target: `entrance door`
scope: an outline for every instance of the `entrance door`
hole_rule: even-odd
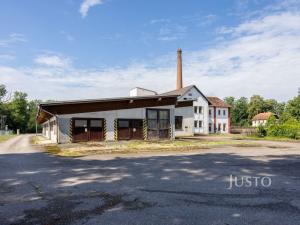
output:
[[[104,139],[103,124],[103,119],[93,119],[89,120],[89,140],[92,141],[102,141]]]
[[[140,119],[119,119],[118,122],[118,140],[130,140],[134,139],[141,140],[143,139],[143,121]]]
[[[88,141],[88,120],[86,119],[74,119],[73,126],[73,141],[76,142],[84,141]]]
[[[139,119],[140,120],[136,119],[133,119],[135,120],[131,120],[131,139],[142,140],[143,138],[143,120]]]
[[[96,141],[102,141],[104,138],[104,134],[103,127],[104,121],[105,120],[96,118],[97,119],[85,118],[73,118],[73,135],[72,133],[73,138],[73,142],[77,142]]]
[[[148,124],[148,138],[151,139],[165,138],[169,138],[170,117],[170,113],[168,109],[147,109],[146,115]]]

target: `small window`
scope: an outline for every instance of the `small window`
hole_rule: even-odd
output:
[[[218,115],[221,115],[221,110],[218,110]]]
[[[209,111],[209,115],[213,114],[212,113],[210,108]]]
[[[90,127],[102,127],[102,120],[92,120],[94,119],[90,120]]]
[[[182,130],[182,126],[183,116],[175,116],[175,129],[178,130]]]
[[[188,93],[188,96],[192,96],[192,93]]]
[[[199,114],[202,114],[202,106],[199,106]]]
[[[223,130],[225,133],[226,129],[226,123],[224,123],[223,126]]]
[[[226,110],[223,110],[223,114],[225,117],[226,113]]]
[[[218,131],[221,131],[221,123],[219,123],[218,126]]]
[[[209,123],[209,132],[213,131],[212,130],[212,125],[213,124]]]
[[[197,113],[198,111],[198,107],[196,106],[194,106],[194,113]]]
[[[75,120],[75,127],[87,127],[87,120]]]
[[[122,120],[118,121],[118,124],[119,128],[128,128],[129,126],[129,121],[127,120]]]
[[[198,121],[195,120],[194,123],[194,127],[197,128],[198,126]]]
[[[202,128],[202,121],[200,119],[199,123],[199,127]]]

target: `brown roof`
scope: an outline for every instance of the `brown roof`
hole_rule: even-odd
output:
[[[188,92],[190,89],[195,88],[208,102],[208,100],[204,94],[194,85],[190,85],[188,86],[187,86],[177,90],[177,89],[175,90],[163,93],[161,94],[164,95],[176,95],[181,96]]]
[[[180,96],[183,95],[192,88],[194,87],[194,85],[191,85],[187,86],[177,90],[178,89],[167,92],[161,94],[163,95],[176,95]]]
[[[263,112],[265,113],[260,113],[254,116],[252,120],[268,120],[272,115],[276,115],[274,113],[270,112]]]
[[[207,97],[207,98],[212,106],[226,108],[231,107],[230,105],[224,102],[224,101],[217,97]]]

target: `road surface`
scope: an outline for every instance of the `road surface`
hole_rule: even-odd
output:
[[[238,148],[230,147],[204,150],[200,150],[198,154],[189,155],[185,154],[169,156],[119,157],[108,159],[101,156],[92,156],[80,158],[61,158],[49,155],[31,146],[29,141],[30,135],[22,135],[0,144],[0,225],[12,224],[19,225],[86,224],[90,225],[95,224],[132,224],[165,224],[241,225],[246,224],[298,225],[300,220],[300,151],[299,144],[287,144],[283,143],[279,146],[273,143],[267,147],[261,148]],[[230,174],[239,177],[240,181],[244,176],[261,178],[266,177],[271,178],[272,184],[266,187],[260,182],[256,185],[237,187],[228,190]]]

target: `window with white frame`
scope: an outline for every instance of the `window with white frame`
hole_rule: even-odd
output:
[[[196,106],[194,106],[194,113],[197,113],[198,111],[198,107]]]
[[[196,119],[194,122],[194,127],[197,128],[198,126],[198,121]]]
[[[202,128],[203,124],[202,120],[199,120],[199,128]]]
[[[199,106],[199,114],[202,114],[202,106]]]

